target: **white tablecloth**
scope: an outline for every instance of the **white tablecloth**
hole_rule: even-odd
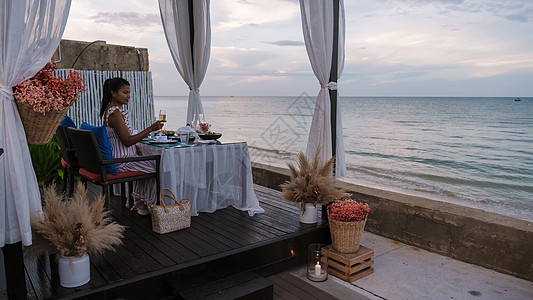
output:
[[[161,188],[168,188],[172,190],[178,199],[187,198],[191,199],[191,216],[197,216],[199,212],[213,212],[218,209],[232,206],[240,210],[247,211],[251,217],[256,213],[261,213],[265,212],[260,206],[254,191],[250,159],[247,144],[243,142],[216,145],[212,144],[177,148],[165,148],[139,143],[143,155],[161,154]],[[165,203],[169,204],[168,197]]]

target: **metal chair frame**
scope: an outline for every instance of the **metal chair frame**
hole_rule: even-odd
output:
[[[56,133],[61,150],[61,154],[62,158],[68,166],[62,163],[63,177],[63,185],[62,189],[65,194],[68,182],[68,195],[69,197],[73,194],[75,174],[79,169],[79,165],[78,160],[76,156],[76,152],[73,146],[69,141],[66,129],[63,125],[59,125],[56,131]]]
[[[160,191],[160,155],[144,156],[125,158],[102,159],[102,155],[95,136],[93,132],[89,130],[84,130],[72,128],[67,128],[77,154],[80,166],[80,173],[82,180],[91,182],[98,185],[102,186],[103,192],[106,197],[106,208],[110,199],[110,185],[121,183],[121,192],[122,205],[125,206],[125,183],[129,184],[129,198],[130,208],[133,204],[131,195],[132,189],[132,182],[138,180],[152,178],[156,178],[157,190]],[[154,173],[134,172],[120,172],[116,175],[111,175],[107,173],[105,166],[109,164],[140,161],[146,161],[148,160],[154,160],[156,165],[156,170]],[[100,180],[96,180],[83,174],[87,172],[99,176]]]

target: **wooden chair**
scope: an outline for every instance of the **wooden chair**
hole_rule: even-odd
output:
[[[155,178],[158,192],[160,189],[160,178],[159,174],[160,164],[160,155],[125,158],[103,159],[100,149],[95,136],[93,132],[89,130],[84,130],[72,128],[67,128],[77,154],[80,166],[79,172],[82,180],[91,182],[98,185],[102,186],[104,195],[106,195],[106,208],[110,199],[110,185],[121,183],[121,191],[122,205],[125,206],[126,197],[125,184],[126,182],[130,183],[129,196],[131,208],[132,203],[131,198],[131,183],[137,180]],[[139,161],[145,161],[147,160],[154,160],[156,165],[156,171],[153,173],[147,173],[139,171],[121,172],[115,175],[107,173],[105,166],[109,164]]]
[[[63,192],[65,192],[67,188],[67,182],[68,184],[68,194],[69,198],[72,194],[74,189],[74,178],[75,174],[79,169],[79,164],[78,160],[76,156],[76,152],[74,148],[68,138],[67,132],[64,126],[59,125],[56,131],[57,136],[61,150],[61,161],[63,172]]]

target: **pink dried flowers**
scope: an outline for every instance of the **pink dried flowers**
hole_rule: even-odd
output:
[[[368,215],[370,211],[370,207],[366,204],[360,203],[348,198],[349,199],[336,200],[328,206],[328,212],[329,218],[337,221],[348,222],[354,222],[363,221]]]
[[[210,128],[211,125],[205,122],[201,122],[203,123],[199,123],[199,127],[201,132],[204,133],[208,132]]]
[[[14,87],[13,95],[19,102],[26,102],[31,105],[34,111],[44,114],[49,111],[58,111],[70,107],[74,101],[78,98],[79,94],[86,90],[83,80],[76,71],[71,71],[67,78],[56,77],[53,73],[58,67],[54,64],[49,62],[36,74],[31,78],[20,83]]]

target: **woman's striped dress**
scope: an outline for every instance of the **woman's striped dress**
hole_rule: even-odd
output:
[[[108,126],[108,118],[115,110],[119,110],[129,131],[130,135],[134,132],[133,131],[129,121],[128,114],[116,105],[108,109],[105,115],[106,130],[112,150],[113,157],[116,158],[133,157],[138,156],[135,145],[128,147],[124,145],[117,134],[114,129]],[[150,205],[156,203],[157,198],[156,183],[155,179],[146,179],[133,182],[133,190],[132,195],[134,199],[134,206],[132,209],[140,206],[144,202],[150,209]],[[120,172],[132,171],[155,172],[155,162],[153,161],[145,161],[121,163],[116,163],[117,170]]]

